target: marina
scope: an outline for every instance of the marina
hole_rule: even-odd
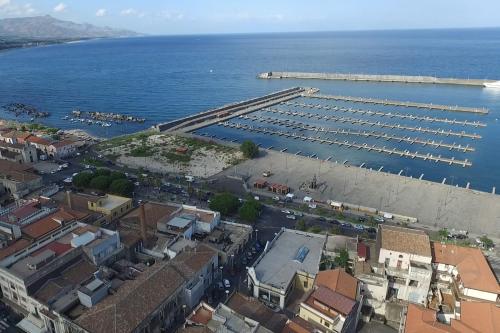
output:
[[[392,118],[407,119],[416,121],[437,122],[455,125],[478,127],[486,127],[485,122],[463,120],[463,121],[454,119],[440,118],[425,116],[419,116],[412,114],[408,114],[376,111],[361,109],[350,108],[317,104],[311,104],[295,102],[290,101],[281,103],[283,105],[313,109],[319,109],[332,111],[345,112],[364,115],[385,117]]]
[[[338,135],[366,137],[371,137],[388,141],[391,140],[399,142],[406,142],[412,145],[416,143],[425,146],[430,146],[436,148],[445,148],[451,150],[456,150],[464,152],[472,152],[476,150],[468,145],[464,146],[453,143],[452,144],[443,142],[444,141],[427,140],[416,137],[404,137],[373,131],[355,131],[347,129],[338,129],[321,127],[309,125],[295,121],[278,119],[276,118],[264,117],[248,115],[244,115],[239,118],[271,124],[276,124],[298,130],[303,130],[312,131],[320,133],[328,133]]]
[[[403,130],[414,132],[421,132],[435,135],[450,136],[454,136],[464,138],[477,139],[481,139],[482,136],[475,133],[470,133],[463,131],[458,132],[456,131],[440,129],[435,129],[424,127],[409,126],[400,124],[369,121],[361,119],[346,117],[326,116],[313,113],[292,111],[287,111],[271,108],[264,108],[263,111],[283,115],[321,120],[338,122],[355,124],[380,127],[385,128]]]
[[[256,132],[268,135],[277,135],[304,141],[317,142],[323,144],[342,146],[354,149],[370,151],[414,159],[415,158],[421,159],[427,161],[440,162],[452,165],[458,165],[464,167],[469,167],[473,164],[467,159],[463,160],[455,159],[455,157],[444,157],[440,155],[426,154],[419,153],[418,151],[414,152],[406,150],[401,150],[394,148],[389,148],[373,145],[369,145],[365,143],[359,143],[347,141],[348,140],[342,141],[334,139],[326,139],[318,137],[309,136],[286,132],[271,129],[262,127],[255,127],[238,123],[220,122],[218,125],[242,130]]]
[[[380,75],[358,74],[330,73],[317,73],[295,72],[278,72],[272,71],[259,74],[258,77],[262,79],[308,79],[327,80],[350,81],[381,82],[424,84],[462,85],[467,86],[484,87],[496,81],[495,80],[477,79],[449,78],[443,78],[431,76],[420,76],[398,75]]]

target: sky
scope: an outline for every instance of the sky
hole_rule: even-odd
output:
[[[500,27],[500,0],[309,0],[141,0],[0,0],[0,18],[45,15],[51,15],[57,18],[76,22],[130,29],[139,32],[151,34],[245,33],[262,32],[329,31],[350,30],[411,29],[441,28]]]

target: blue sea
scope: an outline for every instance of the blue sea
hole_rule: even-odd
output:
[[[416,110],[401,110],[370,105],[356,105],[330,104],[374,110],[394,111],[445,118],[474,120],[488,123],[486,128],[461,127],[430,123],[414,124],[434,128],[461,130],[480,134],[483,139],[476,140],[426,135],[412,132],[405,135],[472,145],[477,151],[468,153],[376,140],[369,143],[473,161],[473,167],[467,168],[318,144],[302,142],[214,126],[201,131],[220,137],[239,140],[250,138],[267,147],[272,145],[277,149],[288,148],[291,153],[301,150],[304,155],[316,154],[320,158],[331,156],[336,160],[378,169],[382,165],[385,171],[396,173],[403,169],[406,175],[440,182],[444,179],[463,188],[469,181],[471,188],[489,191],[495,186],[500,190],[499,122],[500,92],[474,87],[435,85],[410,85],[390,83],[367,83],[301,80],[258,80],[256,74],[268,71],[295,71],[419,75],[447,77],[500,79],[500,29],[472,29],[468,30],[438,30],[302,33],[149,37],[101,40],[0,52],[0,105],[15,102],[30,104],[52,115],[40,122],[63,128],[82,128],[96,135],[106,137],[133,132],[166,121],[219,106],[294,86],[317,87],[324,93],[489,108],[490,114],[485,116]],[[75,109],[126,114],[147,118],[146,123],[114,125],[108,128],[72,123],[62,118]],[[314,123],[319,126],[340,128],[338,123]],[[0,118],[12,118],[12,115],[0,110]],[[338,138],[364,143],[362,138]],[[341,114],[348,117],[359,118],[356,114]],[[392,118],[392,122],[408,124]],[[379,132],[384,129],[368,128]]]

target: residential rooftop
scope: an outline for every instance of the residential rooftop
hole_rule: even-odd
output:
[[[301,271],[315,276],[318,271],[323,249],[325,245],[326,236],[315,234],[302,232],[283,228],[274,239],[270,242],[253,267],[255,271],[256,277],[260,282],[269,285],[279,288],[286,288],[294,277],[297,271]]]
[[[426,257],[431,257],[430,238],[424,231],[394,226],[384,225],[379,225],[379,231],[378,236],[380,239],[380,248],[393,251],[418,255]]]
[[[312,292],[306,300],[305,303],[320,312],[330,317],[334,317],[340,314],[346,316],[349,314],[356,303],[356,301],[340,294],[324,286],[320,286]],[[330,309],[325,309],[325,305]]]
[[[432,242],[431,245],[432,250],[433,262],[456,266],[462,282],[465,288],[470,288],[483,291],[500,294],[500,287],[497,280],[486,259],[480,249],[460,246],[449,244],[443,244],[439,242]]]
[[[335,270],[320,271],[316,276],[315,285],[319,286],[323,286],[344,296],[353,300],[355,300],[357,295],[358,285],[358,280],[354,277],[347,273],[341,269],[333,269]]]

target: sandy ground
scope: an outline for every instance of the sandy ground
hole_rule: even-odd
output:
[[[189,146],[185,138],[176,137],[172,135],[160,134],[155,134],[147,137],[147,146],[151,148],[154,152],[152,156],[141,157],[129,156],[132,149],[142,144],[140,140],[134,140],[129,143],[102,150],[105,155],[112,156],[116,156],[116,162],[132,168],[142,168],[153,172],[164,173],[176,173],[195,176],[196,177],[209,177],[218,173],[231,166],[233,162],[242,158],[242,154],[237,149],[216,145]],[[189,161],[185,162],[170,159],[164,155],[172,151],[181,146],[188,148]],[[180,153],[174,156],[182,157]]]
[[[500,196],[488,193],[390,174],[357,167],[347,166],[299,156],[271,151],[266,151],[256,160],[246,161],[241,164],[225,170],[221,175],[237,175],[249,177],[248,183],[250,187],[257,178],[262,178],[262,172],[272,170],[273,174],[267,181],[285,184],[291,187],[294,193],[300,197],[308,195],[317,200],[324,201],[330,200],[369,207],[382,211],[418,218],[420,223],[439,228],[444,227],[466,230],[479,234],[487,234],[493,237],[500,237]],[[309,190],[305,185],[312,180],[316,174],[319,189],[314,191]]]

